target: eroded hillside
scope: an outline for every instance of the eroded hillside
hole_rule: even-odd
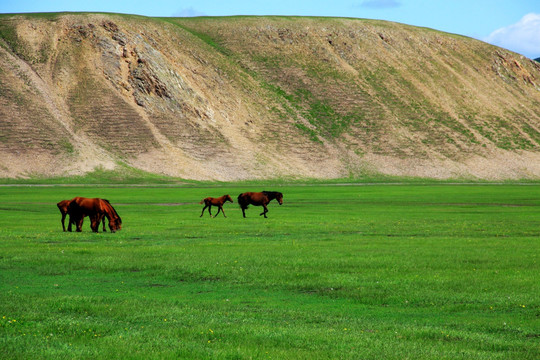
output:
[[[80,174],[98,167],[112,169],[122,164],[152,172],[186,178],[223,180],[282,177],[333,178],[375,173],[442,178],[463,177],[499,179],[540,177],[540,64],[513,53],[475,40],[426,29],[385,22],[354,19],[256,17],[157,19],[133,16],[85,14],[52,14],[0,17],[0,177],[13,177],[37,174],[46,176]]]

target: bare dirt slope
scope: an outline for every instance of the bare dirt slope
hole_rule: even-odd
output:
[[[121,165],[183,178],[226,180],[285,177],[331,178],[377,174],[446,178],[461,177],[491,179],[540,178],[540,64],[503,49],[461,36],[387,22],[354,19],[259,17],[157,19],[133,16],[93,14],[51,14],[0,17],[0,177],[75,175],[98,168],[113,169]]]

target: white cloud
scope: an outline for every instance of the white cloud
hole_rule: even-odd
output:
[[[515,24],[496,30],[489,35],[484,41],[516,52],[532,58],[540,57],[540,14],[530,13],[523,17],[520,21]]]

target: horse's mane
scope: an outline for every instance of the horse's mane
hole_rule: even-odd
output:
[[[114,208],[107,199],[101,199],[103,200],[107,203],[119,224],[122,224],[122,220],[120,216],[118,214]]]
[[[266,195],[270,199],[274,199],[278,196],[281,195],[282,197],[282,193],[281,192],[271,191],[262,191],[262,193]]]

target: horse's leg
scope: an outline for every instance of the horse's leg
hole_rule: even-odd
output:
[[[103,229],[104,233],[106,231],[105,226],[105,216],[103,214],[96,216],[96,232],[99,232],[99,227],[102,222],[103,224]]]
[[[246,218],[245,209],[243,206],[242,209],[243,217]]]
[[[202,217],[206,208],[207,208],[207,206],[206,204],[202,210],[200,217]]]
[[[71,217],[71,215],[69,215],[68,224],[68,232],[72,232],[72,223],[74,222]]]
[[[265,218],[267,218],[266,214],[268,211],[266,204],[262,204],[262,205],[264,209],[264,211],[260,214],[261,215],[259,216],[264,215]]]
[[[76,224],[76,231],[78,232],[82,232],[82,227],[84,218],[82,215],[78,220]]]
[[[99,232],[99,227],[102,221],[103,217],[98,215],[97,217],[96,215],[95,224],[95,231],[93,232]]]
[[[93,232],[98,232],[99,226],[100,221],[99,216],[92,216],[91,218],[90,216],[91,224],[91,228]]]
[[[226,216],[223,208],[222,207],[221,205],[220,208],[225,218],[226,218]]]
[[[62,217],[61,222],[62,223],[63,231],[66,232],[65,223],[66,213],[62,213]]]
[[[76,231],[77,229],[79,220],[80,219],[76,218],[73,221],[74,226],[75,224]],[[82,222],[83,224],[84,217],[80,218],[81,224],[81,228],[82,226]]]
[[[218,215],[222,209],[223,208],[219,205],[217,205],[218,207],[218,211],[214,217],[214,218],[218,216]]]
[[[212,206],[210,203],[208,206],[208,211],[210,215],[211,216],[212,216],[211,212],[211,208]]]

